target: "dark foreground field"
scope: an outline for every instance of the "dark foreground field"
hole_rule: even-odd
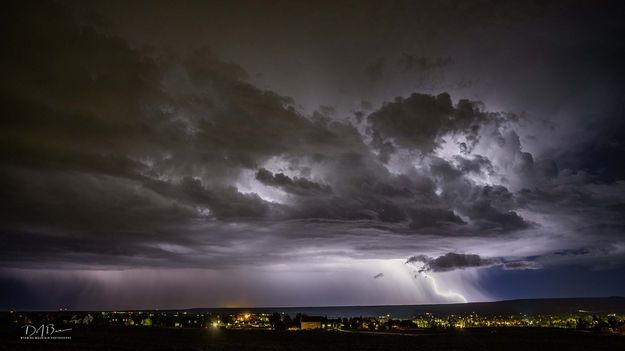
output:
[[[37,340],[20,340],[17,334],[4,330],[0,336],[0,350],[238,350],[293,350],[302,351],[311,350],[320,351],[343,350],[533,350],[625,350],[625,336],[545,328],[539,329],[522,328],[508,329],[474,329],[451,332],[421,333],[413,335],[398,335],[340,332],[316,331],[281,332],[254,330],[182,329],[130,327],[100,327],[102,328],[75,329],[71,331],[72,339],[47,341]]]

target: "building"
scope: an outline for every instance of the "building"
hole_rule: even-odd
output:
[[[326,318],[324,317],[316,316],[312,316],[302,315],[300,323],[302,331],[303,330],[317,329],[321,329],[325,324]]]

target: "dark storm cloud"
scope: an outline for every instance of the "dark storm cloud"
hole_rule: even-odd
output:
[[[264,168],[260,168],[256,173],[256,179],[262,183],[271,186],[276,186],[292,194],[302,195],[331,192],[331,188],[327,185],[316,183],[307,179],[297,177],[291,178],[282,173],[274,174]]]
[[[470,218],[476,226],[484,230],[507,231],[525,229],[531,227],[531,223],[521,217],[514,209],[520,207],[514,194],[502,185],[491,186],[489,185],[481,186],[470,183],[466,180],[465,175],[473,173],[482,174],[485,170],[487,174],[492,173],[492,165],[490,161],[481,156],[477,156],[471,161],[456,155],[457,166],[439,158],[433,158],[430,164],[430,169],[432,176],[439,180],[442,192],[440,198],[450,206],[455,207],[458,212]]]
[[[143,264],[160,265],[181,255],[174,265],[215,265],[213,258],[221,256],[204,247],[204,255],[193,256],[194,247],[204,244],[190,228],[197,223],[211,223],[216,220],[258,220],[276,218],[322,218],[348,220],[364,219],[397,222],[405,218],[402,205],[377,196],[402,199],[415,193],[414,182],[405,177],[393,177],[382,167],[375,164],[355,128],[331,119],[307,118],[294,110],[289,99],[256,88],[244,81],[246,73],[237,65],[219,60],[210,50],[202,49],[181,57],[132,49],[120,38],[75,25],[66,8],[50,3],[32,4],[13,4],[10,18],[3,18],[3,38],[11,52],[2,56],[5,78],[1,87],[7,113],[3,120],[2,173],[3,184],[2,225],[7,245],[3,245],[3,260],[8,264],[52,261],[66,264],[135,266]],[[332,195],[331,186],[261,168],[254,179],[306,199],[297,199],[294,207],[268,202],[255,193],[241,193],[232,180],[246,170],[253,170],[275,155],[338,166],[345,174],[328,175],[341,190],[339,195]],[[222,236],[233,230],[221,226],[209,243],[227,245]],[[349,176],[355,172],[362,172],[355,183]],[[31,240],[46,244],[29,246]]]
[[[482,268],[487,267],[500,266],[505,270],[531,270],[542,269],[543,267],[540,263],[533,260],[506,260],[502,258],[488,258],[473,254],[460,254],[451,252],[435,258],[424,255],[418,255],[409,257],[406,262],[408,264],[421,264],[418,272],[444,272],[469,268]]]
[[[264,201],[257,194],[243,194],[239,192],[233,187],[221,187],[214,189],[208,189],[203,186],[199,180],[188,177],[185,177],[176,190],[180,190],[181,195],[185,197],[195,204],[204,204],[215,213],[217,218],[242,217],[259,217],[269,213],[270,204]]]
[[[409,226],[411,229],[417,229],[431,227],[438,227],[455,224],[465,224],[465,222],[452,211],[447,209],[439,208],[416,208],[410,211],[410,216],[411,220]]]
[[[220,61],[209,51],[200,50],[184,58],[148,56],[144,51],[130,49],[122,39],[105,35],[88,28],[76,26],[66,9],[56,4],[36,3],[13,4],[3,17],[2,40],[7,49],[1,56],[4,78],[0,87],[5,110],[1,146],[3,190],[2,219],[4,235],[10,241],[4,247],[3,261],[17,260],[26,247],[24,237],[39,241],[52,240],[48,245],[29,247],[32,258],[81,261],[80,253],[132,257],[134,261],[153,254],[144,244],[172,241],[186,246],[185,237],[171,235],[187,222],[215,218],[263,217],[275,212],[276,206],[265,201],[255,194],[242,194],[224,179],[238,168],[255,167],[258,161],[277,153],[328,152],[349,142],[350,136],[338,136],[324,125],[311,122],[285,106],[289,101],[272,93],[259,90],[241,80],[246,73],[237,65]],[[103,233],[107,239],[91,240]],[[299,130],[294,139],[288,130]]]
[[[440,142],[439,138],[448,133],[462,132],[468,135],[467,139],[471,141],[470,145],[465,144],[465,148],[472,147],[477,140],[477,135],[481,124],[505,118],[503,115],[481,112],[479,104],[466,100],[461,100],[454,106],[448,93],[443,93],[436,96],[414,93],[406,98],[398,97],[392,102],[386,103],[378,110],[368,116],[372,135],[379,145],[383,146],[386,141],[395,146],[407,148],[416,148],[425,153],[431,153],[438,147]]]
[[[499,259],[481,257],[475,254],[460,254],[451,252],[441,256],[434,258],[423,255],[411,256],[405,263],[423,263],[424,265],[422,271],[442,272],[460,269],[482,267],[491,266],[501,264]]]
[[[164,50],[163,45],[145,48],[137,36],[129,41],[105,26],[78,25],[67,8],[46,2],[9,4],[1,20],[0,95],[3,111],[0,134],[1,260],[6,267],[36,267],[52,265],[66,268],[189,267],[216,269],[297,261],[308,258],[398,258],[418,251],[432,255],[453,250],[474,250],[491,244],[501,251],[517,249],[539,254],[586,246],[589,239],[618,253],[623,227],[623,182],[606,183],[592,173],[560,167],[557,153],[538,154],[526,148],[519,118],[512,114],[488,112],[488,106],[455,94],[405,91],[404,86],[381,95],[398,97],[380,105],[380,96],[359,95],[353,99],[361,111],[354,125],[341,108],[324,101],[309,114],[299,106],[300,101],[251,84],[255,76],[222,55],[218,47],[234,47],[233,41],[207,49],[201,35],[176,35],[185,50]],[[437,20],[417,11],[418,17],[435,28],[442,23],[458,26],[482,18],[483,13],[496,13],[495,22],[534,12],[522,5],[481,4],[478,10],[458,4],[420,4],[434,8]],[[438,257],[423,256],[420,260],[436,273],[461,268],[501,265],[506,269],[534,269],[542,264],[525,258],[509,260],[451,253]],[[359,63],[345,85],[359,86],[363,77],[384,87],[399,53],[377,52]],[[443,72],[463,63],[449,53],[407,54],[400,70]],[[337,14],[313,3],[304,5],[303,19],[336,36]],[[352,37],[369,38],[378,31],[365,20],[349,18]],[[273,75],[285,80],[296,79],[274,62]],[[275,54],[294,62],[317,56],[282,53]],[[332,89],[297,81],[321,96]],[[415,35],[423,39],[446,34],[429,29]],[[369,3],[363,13],[389,8],[387,4]],[[572,241],[565,246],[548,241],[554,234]],[[546,239],[545,247],[523,241],[527,238]],[[275,5],[250,4],[263,14]],[[151,39],[165,37],[159,22]],[[271,38],[280,38],[286,26],[279,26]],[[309,19],[322,16],[327,27]],[[111,19],[114,24],[133,10]],[[408,37],[401,27],[396,38]],[[174,5],[158,3],[156,10]],[[320,73],[303,67],[298,72]],[[328,75],[342,70],[333,66]]]
[[[480,188],[474,188],[470,198],[471,203],[464,207],[463,211],[469,217],[478,221],[480,226],[487,227],[495,226],[504,230],[523,229],[530,227],[532,224],[525,220],[514,211],[508,209],[516,207],[514,197],[504,186],[485,186]]]

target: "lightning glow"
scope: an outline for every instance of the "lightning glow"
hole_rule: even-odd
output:
[[[441,291],[435,278],[432,276],[426,273],[424,265],[419,266],[412,264],[415,268],[418,275],[423,277],[430,282],[432,287],[432,291],[437,295],[443,297],[447,299],[459,300],[464,303],[466,303],[469,301],[461,294],[450,290],[446,291]],[[417,276],[415,273],[415,279]]]
[[[464,296],[459,293],[451,291],[448,291],[444,292],[439,290],[437,283],[434,277],[431,276],[424,273],[420,273],[422,276],[430,281],[434,292],[438,295],[446,298],[453,299],[458,299],[462,301],[463,303],[467,303],[468,301]]]

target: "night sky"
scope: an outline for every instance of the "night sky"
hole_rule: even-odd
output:
[[[310,306],[445,303],[523,298],[625,295],[625,6],[616,1],[85,1],[3,1],[0,16],[0,309],[104,309],[239,306]]]

